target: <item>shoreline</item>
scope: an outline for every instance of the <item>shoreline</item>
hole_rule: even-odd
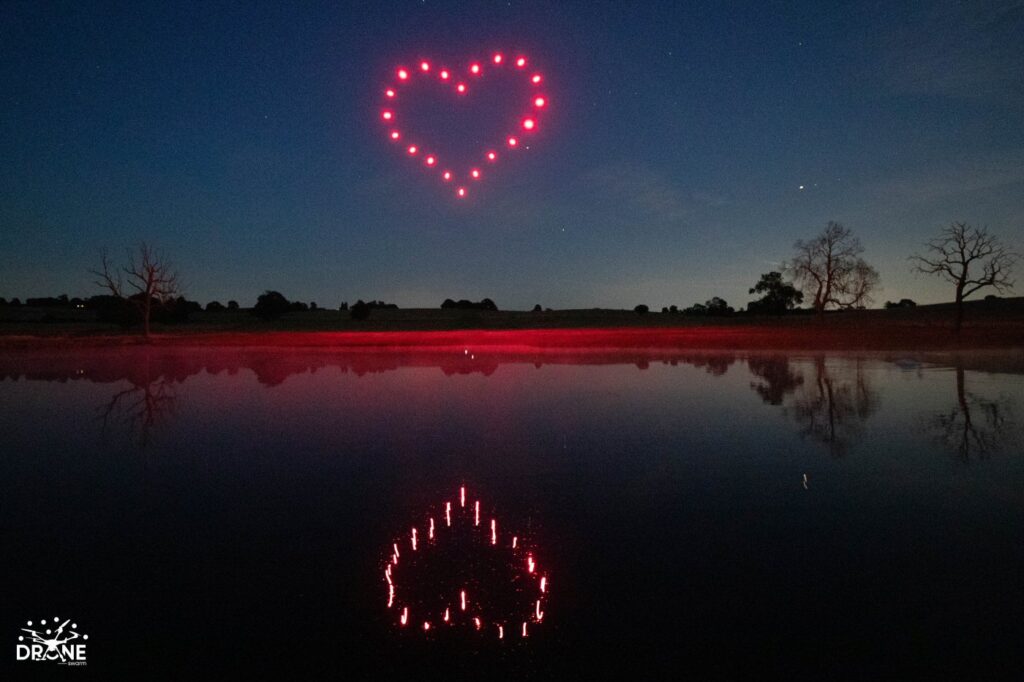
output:
[[[927,327],[863,325],[853,326],[800,326],[738,325],[733,324],[684,327],[630,327],[431,330],[356,331],[197,331],[155,334],[148,340],[140,335],[122,334],[23,334],[0,335],[0,350],[11,351],[144,347],[165,348],[322,348],[357,351],[487,348],[494,350],[648,349],[811,350],[937,350],[1024,349],[1024,326],[1009,325],[966,327],[958,338],[950,331]]]

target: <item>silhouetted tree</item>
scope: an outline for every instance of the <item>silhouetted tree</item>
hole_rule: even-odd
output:
[[[916,302],[912,300],[907,298],[903,298],[896,302],[890,301],[886,301],[885,306],[886,309],[909,308],[916,307]]]
[[[848,228],[839,223],[830,221],[822,233],[808,241],[798,240],[795,244],[796,255],[785,269],[806,295],[813,296],[813,308],[821,314],[829,305],[845,309],[867,306],[871,301],[871,294],[880,281],[877,271],[859,256],[864,250],[859,241]]]
[[[497,311],[498,309],[495,303],[490,298],[485,298],[478,302],[474,302],[467,299],[461,299],[457,302],[449,298],[444,300],[441,305],[442,309],[484,310]]]
[[[695,316],[699,317],[707,315],[707,305],[696,303],[682,311],[683,315],[690,316]]]
[[[683,310],[683,314],[689,316],[725,316],[733,314],[735,312],[733,308],[729,306],[725,300],[719,297],[714,297],[703,304],[697,303],[690,307]]]
[[[343,312],[349,310],[349,305],[347,301],[343,301],[339,306],[339,310]]]
[[[355,304],[351,306],[350,317],[354,320],[364,320],[368,318],[370,314],[371,308],[368,304],[361,300],[358,300]]]
[[[226,310],[226,308],[220,302],[216,301],[212,301],[207,303],[205,309],[208,312],[222,312]]]
[[[230,300],[227,304],[227,308],[231,311],[235,311],[239,309],[239,305],[237,301],[233,300]]]
[[[955,333],[959,333],[963,320],[963,300],[982,288],[992,287],[1001,293],[1013,288],[1014,282],[1009,278],[1018,256],[1001,244],[997,237],[988,233],[986,228],[976,228],[962,222],[956,222],[943,230],[940,236],[926,243],[927,255],[914,255],[910,257],[917,272],[936,275],[954,284],[956,311],[954,326]]]
[[[750,302],[747,307],[748,312],[758,314],[781,315],[794,308],[803,301],[803,294],[790,282],[784,281],[781,272],[772,271],[761,275],[760,279],[748,293],[753,294],[762,294],[762,298],[756,301]]]
[[[542,308],[540,304],[536,304],[533,308],[532,312],[542,312]]]
[[[707,301],[706,305],[709,315],[714,316],[725,316],[733,314],[735,311],[725,300],[719,297],[714,297]]]
[[[99,278],[95,283],[99,286],[108,290],[112,296],[133,301],[140,308],[145,338],[150,336],[150,321],[154,303],[165,304],[179,294],[179,284],[178,275],[156,250],[142,242],[135,254],[128,252],[128,265],[118,268],[111,264],[105,251],[101,255],[101,270],[90,271]],[[127,295],[126,287],[136,292],[133,296]]]
[[[649,311],[649,307],[644,304],[640,304],[634,307],[634,312],[641,315],[647,314]]]
[[[265,320],[275,319],[279,317],[290,310],[291,304],[280,292],[268,290],[258,297],[256,304],[252,310],[252,314]]]

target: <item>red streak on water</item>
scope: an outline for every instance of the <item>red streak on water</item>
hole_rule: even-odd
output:
[[[542,577],[540,581],[540,592],[545,594],[546,590],[546,584],[547,580],[546,577]]]
[[[434,519],[431,517],[429,520],[429,524],[428,539],[434,539],[434,527],[435,529]]]
[[[407,624],[408,618],[408,607],[404,607],[402,614],[400,618],[400,624],[404,626]]]
[[[461,610],[465,611],[466,609],[466,591],[462,590],[460,593]]]
[[[495,546],[497,542],[496,527],[496,519],[491,519],[491,544]]]
[[[447,526],[451,527],[451,514],[450,516],[451,508],[451,502],[446,502],[445,514]]]
[[[446,607],[443,618],[444,622],[449,622],[450,616],[450,609]]]
[[[460,488],[460,506],[465,507],[465,487],[463,486],[461,487]]]
[[[475,525],[479,527],[480,519],[479,514],[480,506],[480,502],[476,501],[474,507],[475,505]]]
[[[532,574],[535,569],[535,563],[532,555],[528,555],[527,562],[528,568],[528,572]]]
[[[528,636],[527,631],[527,623],[523,621],[522,626],[522,637],[525,637],[524,638]]]

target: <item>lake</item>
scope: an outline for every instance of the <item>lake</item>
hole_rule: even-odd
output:
[[[265,677],[360,679],[456,677],[587,679],[605,671],[649,678],[825,677],[940,676],[965,666],[979,679],[1020,672],[1024,658],[1024,352],[867,354],[565,350],[405,349],[401,352],[137,347],[124,349],[0,351],[0,552],[3,558],[2,628],[11,649],[29,620],[71,618],[89,638],[87,673],[99,679],[231,679]],[[5,667],[48,666],[4,657]]]

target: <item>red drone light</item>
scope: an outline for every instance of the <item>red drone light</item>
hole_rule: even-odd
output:
[[[405,67],[396,67],[398,84],[386,84],[382,90],[385,96],[385,107],[380,110],[381,119],[392,124],[399,118],[400,112],[396,111],[397,92],[403,84],[411,79],[413,69]],[[414,63],[422,73],[437,72],[442,82],[455,81],[454,95],[468,96],[468,81],[454,80],[452,71],[425,59]],[[550,106],[547,96],[535,95],[529,98],[532,112],[519,120],[520,131],[535,132],[540,123],[541,110]],[[480,168],[464,168],[453,171],[445,168],[441,175],[443,182],[453,182],[456,173],[466,173],[474,182],[483,179]],[[409,156],[421,155],[425,166],[432,168],[438,166],[438,156],[434,154],[422,155],[420,146],[410,144],[404,148]],[[471,75],[482,80],[484,74],[483,66],[488,60],[468,60],[468,69]],[[525,56],[519,55],[510,59],[518,69],[525,69],[528,63]],[[494,52],[489,59],[495,65],[506,63],[506,57],[500,52]],[[517,148],[521,145],[515,135],[506,137],[505,142],[508,148]],[[536,85],[542,81],[542,76],[538,73],[527,72],[523,75]],[[498,159],[494,149],[483,151],[486,162],[493,163]],[[403,136],[398,129],[389,129],[388,134],[392,141],[399,141]],[[467,197],[467,186],[457,186],[456,195],[461,198]],[[446,526],[451,527],[450,514],[446,513]],[[434,528],[431,522],[429,539],[433,540]],[[516,71],[506,72],[520,78]],[[517,539],[513,535],[513,550]],[[408,124],[403,117],[403,128]],[[420,625],[427,621],[417,620]],[[435,145],[427,140],[431,147]],[[495,69],[494,74],[501,73]]]
[[[453,513],[451,501],[445,503],[446,526],[434,525],[435,515],[428,514],[423,523],[430,522],[427,539],[418,538],[418,527],[413,527],[409,536],[412,552],[399,558],[399,542],[405,543],[404,538],[391,544],[385,564],[384,579],[387,589],[387,610],[399,628],[422,632],[429,638],[454,636],[458,633],[476,638],[480,632],[488,632],[499,640],[505,639],[505,634],[527,638],[531,623],[535,628],[543,624],[549,592],[547,578],[535,558],[532,550],[517,547],[517,537],[499,533],[498,520],[492,516],[486,529],[480,527],[479,518],[480,501],[476,500],[470,511],[463,501]],[[459,187],[457,194],[465,197],[465,188]]]

